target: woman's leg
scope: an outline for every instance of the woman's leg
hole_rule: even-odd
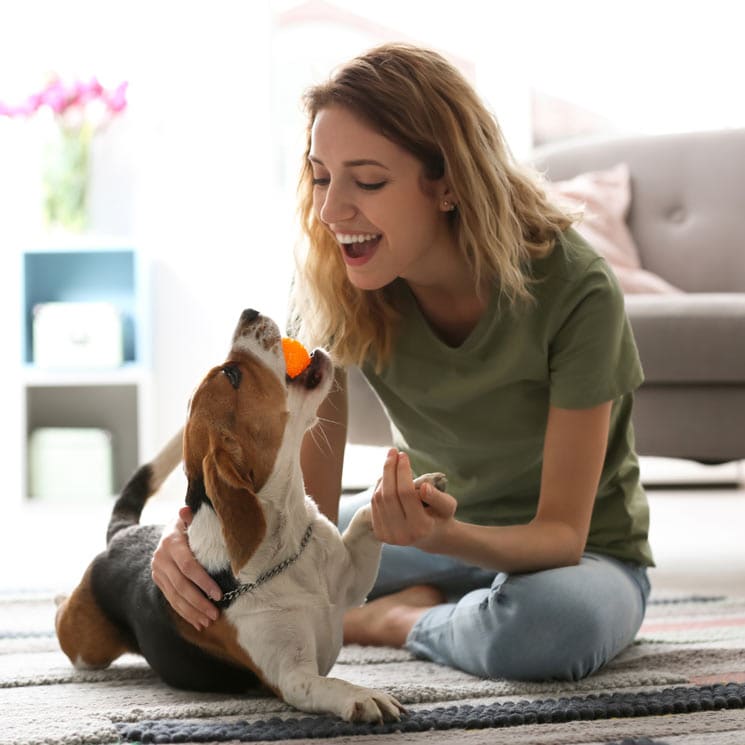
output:
[[[578,680],[598,670],[632,642],[642,622],[649,588],[645,570],[601,555],[586,554],[579,565],[522,575],[497,575],[490,587],[473,590],[454,603],[437,605],[422,614],[408,635],[406,647],[416,654],[482,677],[533,680]]]
[[[602,667],[633,641],[643,618],[650,587],[645,570],[605,556],[587,553],[579,565],[523,575],[496,574],[441,555],[433,555],[413,548],[384,545],[377,582],[370,594],[370,612],[363,621],[379,618],[376,603],[384,613],[399,606],[424,605],[428,595],[415,587],[427,584],[440,592],[440,602],[421,613],[406,640],[406,647],[418,655],[484,677],[536,680],[559,679],[579,680]],[[357,509],[370,500],[370,491],[342,500],[339,528],[344,529]],[[383,596],[394,594],[389,605]]]

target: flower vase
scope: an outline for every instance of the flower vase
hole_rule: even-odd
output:
[[[43,182],[44,190],[44,214],[47,227],[51,229],[57,228],[71,232],[83,232],[87,225],[87,212],[86,208],[89,177],[90,148],[92,137],[92,128],[84,123],[77,127],[61,126],[57,128],[57,137],[48,144],[45,152]]]

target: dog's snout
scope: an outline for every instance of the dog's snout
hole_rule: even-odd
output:
[[[250,308],[243,310],[240,320],[242,324],[248,324],[253,322],[258,318],[260,314],[257,310]]]
[[[281,361],[281,349],[280,345],[281,335],[279,328],[275,322],[268,316],[260,314],[256,309],[248,308],[241,312],[240,318],[234,332],[230,353],[249,352],[262,358],[266,355],[266,362],[271,358],[273,364],[279,365]]]

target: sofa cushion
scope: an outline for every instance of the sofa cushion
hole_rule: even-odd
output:
[[[626,221],[631,199],[631,192],[629,168],[625,163],[620,163],[609,169],[582,173],[569,180],[545,183],[546,191],[558,204],[572,212],[582,213],[581,219],[574,227],[596,251],[606,258],[617,277],[624,293],[676,293],[681,291],[657,275],[642,268],[637,248]]]
[[[644,371],[646,383],[661,384],[710,383],[745,384],[745,293],[691,293],[672,296],[646,295],[626,295],[626,308],[632,325]]]
[[[724,292],[745,292],[745,261],[743,255],[745,172],[743,157],[745,150],[745,127],[735,129],[658,135],[601,136],[543,146],[533,154],[532,163],[554,182],[569,179],[580,173],[605,169],[622,162],[628,164],[631,174],[633,198],[627,221],[644,267],[685,291],[713,293]]]

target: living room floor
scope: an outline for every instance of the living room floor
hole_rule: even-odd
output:
[[[657,564],[650,574],[656,592],[693,592],[699,594],[745,594],[745,542],[742,535],[745,522],[745,463],[705,469],[682,462],[674,463],[642,459],[642,474],[647,484],[651,515],[651,541]],[[69,591],[78,582],[91,558],[104,547],[104,537],[112,502],[108,500],[68,503],[18,502],[10,506],[0,529],[0,592],[37,590],[57,592]],[[143,522],[172,522],[182,501],[180,484],[176,483],[149,502],[143,515]]]

